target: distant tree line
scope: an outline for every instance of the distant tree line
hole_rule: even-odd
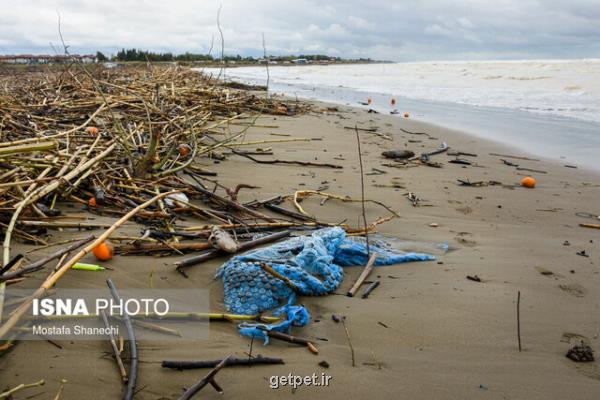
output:
[[[110,61],[142,61],[159,62],[182,61],[186,62],[203,61],[220,61],[220,57],[214,57],[209,54],[199,54],[187,52],[182,54],[175,55],[170,52],[162,53],[142,50],[133,48],[127,49],[123,48],[114,55],[109,57],[99,51],[95,54],[99,62]],[[337,57],[319,54],[307,54],[309,55],[299,54],[301,55],[269,56],[269,60],[281,62],[297,59],[305,59],[311,61],[326,61],[330,60],[339,61],[358,61],[356,60],[348,60]],[[255,62],[259,60],[251,56],[243,57],[239,55],[227,55],[223,57],[226,62],[232,61],[241,62]],[[370,58],[366,59],[362,58],[357,60],[371,62]]]

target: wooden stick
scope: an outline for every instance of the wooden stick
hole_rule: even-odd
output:
[[[270,243],[283,238],[287,237],[292,233],[289,231],[284,231],[282,232],[278,232],[271,235],[265,236],[258,239],[238,244],[238,253],[265,244]],[[213,258],[230,254],[218,249],[211,250],[203,254],[183,260],[177,264],[177,269],[180,270],[186,267],[192,266]]]
[[[154,197],[133,209],[116,222],[99,237],[93,242],[80,251],[54,273],[47,278],[44,282],[34,293],[29,299],[15,310],[10,317],[0,328],[0,338],[6,337],[8,333],[16,324],[24,314],[28,311],[32,304],[34,299],[38,299],[44,295],[46,291],[55,285],[64,275],[76,263],[95,248],[99,244],[105,241],[113,232],[130,219],[139,211],[149,206],[158,200],[170,195],[179,192],[175,191],[165,192]]]
[[[372,282],[364,291],[361,298],[366,299],[370,294],[370,293],[380,285],[380,281],[379,280]]]
[[[520,353],[522,349],[521,346],[521,340],[520,321],[520,299],[521,295],[519,290],[518,292],[517,301],[517,327],[518,341],[518,345],[519,351]]]
[[[306,338],[295,336],[290,335],[276,331],[272,330],[266,330],[266,332],[269,337],[277,339],[291,343],[294,343],[306,346],[310,352],[314,354],[318,354],[319,352],[312,340]]]
[[[282,275],[275,270],[267,264],[262,262],[259,264],[261,268],[276,278],[282,281],[295,292],[298,293],[300,292],[300,288],[293,283],[290,279],[285,276]]]
[[[582,223],[580,223],[579,226],[584,227],[598,229],[600,229],[600,224]]]
[[[122,316],[128,333],[128,337],[130,353],[130,370],[127,388],[123,398],[125,400],[133,399],[135,392],[135,388],[137,380],[138,368],[138,356],[136,338],[132,323],[128,313],[124,313]],[[106,280],[108,286],[115,301],[119,303],[121,302],[121,297],[120,297],[116,287],[110,278]]]
[[[354,350],[349,333],[348,329],[345,322],[345,317],[341,317],[341,321],[344,328],[349,347],[351,352],[352,366],[353,367],[357,366],[356,365],[355,358],[355,354]]]
[[[40,381],[28,384],[21,384],[11,389],[4,392],[0,393],[0,399],[11,398],[12,398],[12,394],[23,389],[34,387],[41,386],[45,384],[45,382],[42,378]]]
[[[372,270],[377,257],[377,253],[373,253],[369,259],[367,264],[360,275],[355,282],[351,288],[347,293],[347,297],[353,297]]]
[[[120,353],[119,349],[111,329],[110,330],[110,325],[108,319],[104,310],[101,310],[101,314],[104,324],[107,329],[109,333],[109,340],[111,344],[113,351],[123,382],[127,382],[128,378]]]
[[[89,242],[95,238],[93,235],[77,241],[68,246],[57,251],[39,260],[10,273],[6,273],[0,276],[0,281],[11,279],[22,275],[28,273],[34,272],[42,268],[45,264],[70,252],[78,248],[84,244]]]
[[[181,370],[207,368],[214,368],[223,360],[199,361],[172,361],[166,360],[161,363],[162,368],[168,368]],[[261,364],[285,364],[282,358],[276,358],[262,357],[260,355],[250,359],[244,358],[229,358],[226,362],[226,366],[247,366]]]
[[[225,367],[231,355],[230,355],[225,358],[201,380],[189,388],[185,392],[178,400],[187,400],[191,399],[194,395],[202,389],[208,384],[212,385],[218,393],[222,393],[223,389],[216,383],[214,379],[217,373],[224,367]]]

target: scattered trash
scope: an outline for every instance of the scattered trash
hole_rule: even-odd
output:
[[[83,263],[76,263],[70,268],[75,270],[96,271],[101,271],[105,270],[105,268],[99,265]]]
[[[286,315],[286,320],[278,324],[267,325],[247,323],[240,327],[240,333],[248,335],[255,334],[259,337],[267,337],[256,330],[275,330],[281,332],[289,332],[290,327],[306,325],[310,319],[308,312],[303,306],[294,306],[297,294],[312,296],[328,294],[337,289],[343,280],[342,266],[366,265],[367,261],[366,245],[363,238],[347,237],[343,229],[336,227],[318,230],[307,236],[301,236],[231,258],[216,272],[216,277],[224,280],[224,304],[227,309],[239,314],[254,315],[276,308],[283,302],[288,303],[276,311],[275,315]],[[384,247],[383,241],[370,244],[370,251],[378,255],[375,265],[389,265],[404,262],[434,260],[435,256],[428,254],[395,251]],[[295,290],[285,281],[266,271],[260,264],[265,264],[279,275],[293,283]]]
[[[472,280],[470,281],[481,282],[483,281],[476,275],[470,276],[472,275],[467,275],[467,279]]]
[[[93,253],[96,258],[101,261],[108,261],[112,259],[115,251],[114,247],[110,241],[107,240],[102,242],[93,248]]]
[[[536,182],[535,178],[529,176],[527,177],[526,177],[521,180],[521,184],[523,187],[530,188],[535,188],[536,184]]]
[[[408,159],[415,156],[415,152],[408,150],[391,150],[389,151],[385,151],[381,153],[382,156],[389,159]]]
[[[576,345],[567,351],[566,357],[570,359],[575,362],[592,362],[595,360],[594,356],[594,352],[590,346],[581,341],[581,343]]]

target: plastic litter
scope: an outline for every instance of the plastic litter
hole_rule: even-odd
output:
[[[273,329],[282,332],[288,333],[292,326],[302,326],[308,324],[310,317],[308,311],[302,306],[295,306],[296,294],[286,283],[262,269],[259,263],[265,263],[278,273],[289,279],[297,288],[299,295],[310,296],[324,295],[336,291],[343,279],[343,266],[365,265],[368,260],[365,238],[347,237],[343,228],[336,227],[317,230],[310,235],[297,237],[267,247],[254,250],[232,258],[219,268],[215,276],[224,280],[224,306],[231,312],[248,315],[259,314],[285,304],[276,311],[277,315],[286,314],[286,319],[282,323],[269,325],[245,323],[240,326],[240,334],[268,339],[264,330]],[[375,266],[388,265],[412,261],[426,261],[436,259],[432,254],[399,251],[394,249],[381,238],[370,240],[370,251],[379,253]]]
[[[188,203],[189,202],[189,198],[183,193],[179,192],[180,193],[175,193],[168,196],[164,199],[164,203],[169,207],[171,207],[171,208],[176,206],[176,202]]]

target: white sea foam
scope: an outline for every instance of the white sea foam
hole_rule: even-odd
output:
[[[441,101],[478,106],[498,107],[575,118],[589,121],[600,122],[600,59],[575,60],[482,61],[462,62],[416,62],[412,63],[312,66],[270,66],[271,83],[290,87],[299,86],[340,87],[370,93],[386,94],[420,100]],[[254,83],[265,82],[265,66],[230,69],[226,72],[228,76]]]

